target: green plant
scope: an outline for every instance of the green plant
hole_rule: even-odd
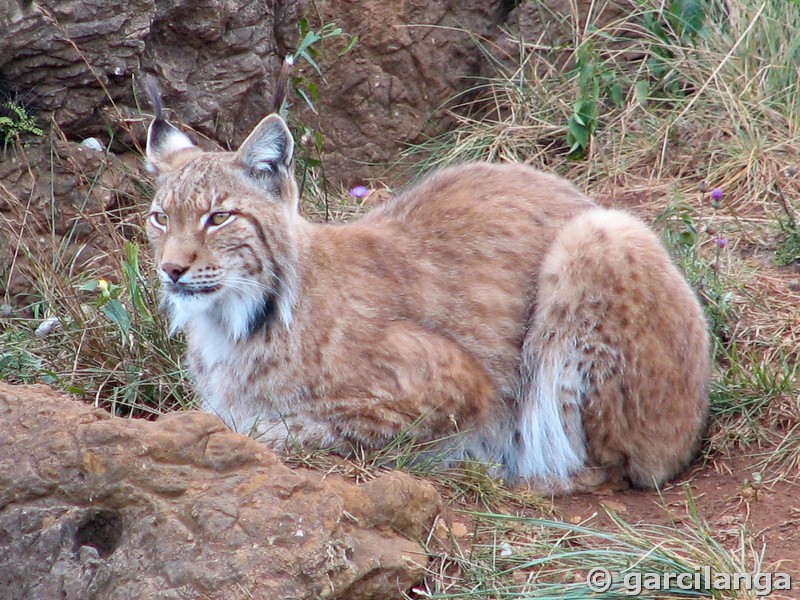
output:
[[[6,317],[0,320],[2,328],[0,335],[3,348],[0,352],[0,379],[11,380],[20,383],[33,383],[42,378],[46,371],[43,359],[28,348],[30,340],[28,333],[20,327],[16,327],[13,319]]]
[[[800,261],[800,229],[792,219],[779,220],[779,226],[782,234],[782,238],[778,243],[775,252],[775,258],[777,266],[787,266]]]
[[[313,77],[299,72],[291,77],[292,88],[316,119],[316,124],[310,124],[293,114],[288,120],[294,136],[298,141],[296,158],[299,168],[300,192],[302,197],[309,181],[314,182],[316,195],[323,196],[326,221],[330,218],[328,194],[328,184],[322,157],[324,149],[324,135],[318,108],[319,94],[319,86],[315,78],[324,83],[325,75],[319,61],[324,58],[330,59],[330,53],[325,50],[328,45],[340,45],[334,59],[337,60],[351,52],[358,42],[358,35],[348,35],[334,23],[325,23],[315,30],[305,18],[300,20],[300,42],[294,54],[294,60],[300,72],[303,62],[312,68]],[[289,117],[286,109],[282,116]],[[319,177],[313,176],[319,170]]]
[[[27,134],[39,137],[43,135],[43,131],[39,125],[36,118],[28,112],[24,106],[9,100],[4,102],[0,103],[0,135],[3,139],[3,144],[4,150],[14,139],[23,134]]]
[[[656,178],[677,177],[690,189],[702,180],[720,182],[733,196],[744,195],[756,201],[770,202],[770,186],[775,170],[793,159],[800,126],[800,93],[790,75],[800,59],[800,39],[794,34],[800,24],[800,4],[774,1],[741,0],[724,9],[713,2],[657,2],[643,0],[638,8],[600,27],[591,22],[575,30],[568,42],[549,46],[540,42],[533,46],[519,38],[517,55],[496,58],[497,49],[480,40],[474,41],[496,71],[494,76],[477,80],[471,91],[451,100],[449,115],[457,125],[409,148],[403,160],[422,158],[425,169],[473,159],[521,161],[556,170],[574,180],[588,183],[652,172]]]
[[[778,218],[778,224],[781,236],[775,251],[776,264],[779,266],[786,266],[796,262],[800,262],[800,227],[795,216],[795,212],[787,200],[781,188],[776,184],[776,194],[779,200],[784,213],[783,218]]]
[[[650,2],[641,2],[640,10],[630,16],[626,25],[633,34],[629,35],[601,30],[590,24],[587,28],[589,35],[577,45],[571,58],[576,67],[567,74],[577,91],[573,114],[567,119],[567,156],[571,159],[584,159],[589,151],[593,135],[603,121],[625,106],[627,97],[632,97],[643,109],[652,95],[661,92],[660,102],[685,97],[684,83],[669,62],[675,57],[671,48],[678,43],[692,44],[703,30],[706,20],[705,2],[701,0],[673,0],[667,5],[652,6]],[[620,45],[639,45],[643,48],[642,59],[621,61],[613,48]],[[643,45],[636,42],[634,35],[642,36],[646,41]]]
[[[653,224],[661,233],[664,242],[690,283],[697,291],[701,298],[708,319],[717,357],[724,352],[731,339],[731,323],[735,316],[732,283],[721,270],[720,254],[722,250],[717,240],[708,240],[716,245],[711,258],[703,250],[703,235],[698,224],[698,211],[693,205],[685,201],[677,200],[671,204],[657,215]]]
[[[334,23],[326,23],[321,25],[319,29],[314,30],[307,19],[303,18],[299,24],[301,41],[294,53],[295,60],[299,59],[307,63],[324,82],[325,78],[323,71],[318,62],[324,55],[323,48],[326,42],[337,40],[342,38],[346,40],[345,46],[337,52],[336,57],[340,58],[351,52],[358,42],[358,35],[348,35]],[[319,99],[319,89],[316,83],[311,79],[301,75],[293,76],[293,85],[296,92],[303,100],[307,107],[316,114],[318,114],[316,104]]]
[[[776,357],[767,360],[752,353],[748,356],[743,356],[738,344],[734,340],[723,352],[719,362],[725,367],[720,378],[714,382],[711,392],[711,404],[714,417],[718,420],[733,417],[744,417],[751,425],[761,419],[776,400],[796,393],[798,371],[800,367],[791,357],[779,349]]]
[[[728,239],[708,235],[718,226],[715,220],[722,220],[717,213],[722,207],[714,196],[722,197],[721,190],[712,190],[711,215],[701,220],[702,211],[683,199],[673,202],[655,218],[655,223],[673,256],[701,298],[708,320],[719,374],[712,383],[710,394],[712,430],[709,452],[716,452],[731,445],[744,445],[768,439],[767,428],[763,423],[771,411],[796,394],[798,367],[788,350],[777,344],[769,349],[763,339],[751,344],[737,336],[736,330],[741,314],[734,299],[737,294],[746,297],[750,294],[729,262]],[[749,304],[756,303],[755,298],[747,298]]]
[[[40,381],[107,407],[117,414],[156,415],[191,403],[180,364],[183,344],[169,336],[158,310],[158,302],[155,292],[141,269],[138,243],[124,242],[124,254],[119,265],[118,284],[105,279],[66,276],[62,270],[43,265],[31,276],[41,299],[31,306],[30,315],[7,319],[0,336],[5,350],[0,358],[0,377],[15,382]]]
[[[698,36],[705,34],[708,15],[708,9],[712,8],[713,3],[706,0],[672,0],[668,5],[655,7],[646,2],[642,2],[643,12],[641,18],[642,27],[651,35],[651,42],[646,62],[652,81],[639,82],[649,92],[651,83],[655,90],[659,88],[675,98],[685,96],[685,87],[679,76],[679,72],[673,68],[676,57],[676,49],[696,45]]]
[[[569,147],[568,156],[574,159],[583,158],[589,149],[591,140],[598,123],[597,118],[600,99],[600,80],[596,56],[590,43],[585,43],[578,50],[576,54],[577,63],[576,67],[578,96],[574,106],[574,112],[567,120],[567,143]],[[621,100],[621,88],[615,83],[614,92],[614,97]]]

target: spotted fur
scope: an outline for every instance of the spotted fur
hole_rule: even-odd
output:
[[[528,480],[550,491],[571,491],[623,479],[642,487],[661,484],[684,468],[695,453],[708,410],[709,347],[706,323],[697,299],[650,229],[627,213],[602,209],[564,180],[521,165],[472,164],[441,170],[352,223],[341,225],[311,223],[298,214],[297,188],[291,173],[292,140],[282,120],[273,114],[260,124],[237,152],[206,153],[186,144],[180,132],[160,117],[151,126],[147,157],[159,175],[148,229],[172,327],[186,332],[190,368],[205,408],[220,415],[231,427],[252,434],[276,449],[291,444],[347,450],[356,445],[378,449],[408,430],[421,441],[439,440],[452,459],[468,457],[496,464],[500,474],[511,480]]]

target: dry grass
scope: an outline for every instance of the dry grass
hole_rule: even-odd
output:
[[[2,280],[4,312],[0,320],[0,376],[14,383],[43,382],[122,415],[153,416],[191,404],[191,395],[185,383],[181,365],[182,345],[179,339],[170,339],[158,309],[159,303],[141,228],[141,215],[148,200],[146,180],[138,170],[128,171],[124,164],[109,157],[84,160],[66,145],[56,127],[48,140],[19,142],[11,157],[19,166],[16,190],[0,186],[0,226],[12,235],[2,237]],[[106,186],[118,184],[122,178],[135,183],[111,190]],[[54,178],[75,182],[62,187]]]
[[[611,530],[597,528],[588,523],[570,523],[492,512],[468,512],[455,515],[456,523],[470,522],[471,526],[454,535],[455,527],[435,527],[428,541],[429,553],[434,557],[429,566],[429,578],[414,590],[414,598],[466,599],[473,598],[511,599],[616,598],[641,594],[649,598],[675,598],[698,595],[716,598],[750,598],[752,593],[745,590],[704,588],[683,589],[675,583],[648,591],[644,582],[655,574],[702,574],[704,566],[715,574],[758,573],[768,571],[772,566],[763,564],[762,553],[744,536],[740,536],[732,548],[726,547],[716,540],[713,531],[697,516],[692,495],[687,494],[687,503],[692,511],[686,522],[660,526],[639,524],[634,527],[612,513],[608,515],[614,526]],[[602,592],[589,586],[590,575],[599,568],[612,577]],[[761,592],[768,591],[764,585],[753,587]]]

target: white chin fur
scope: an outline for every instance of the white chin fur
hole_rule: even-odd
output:
[[[175,294],[165,294],[164,299],[165,307],[170,317],[170,335],[182,330],[200,320],[203,328],[214,327],[222,330],[231,341],[238,341],[245,338],[249,332],[251,323],[264,302],[263,289],[255,283],[250,285],[240,284],[236,291],[225,289],[212,294],[192,296],[182,296]],[[278,316],[287,327],[291,321],[291,306],[283,297],[278,300]]]

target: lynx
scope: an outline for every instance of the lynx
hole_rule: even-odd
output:
[[[278,115],[267,116],[235,152],[203,152],[162,116],[159,105],[148,133],[147,160],[158,179],[147,228],[172,329],[186,332],[189,367],[205,409],[219,415],[230,427],[253,435],[275,449],[295,445],[347,452],[356,447],[378,450],[402,433],[437,446],[450,460],[473,459],[496,465],[498,476],[564,493],[622,481],[637,487],[656,487],[682,471],[694,456],[707,417],[710,356],[707,326],[700,303],[649,227],[625,212],[601,208],[567,181],[519,164],[467,164],[441,170],[348,224],[321,224],[302,218],[293,173],[293,139]]]

